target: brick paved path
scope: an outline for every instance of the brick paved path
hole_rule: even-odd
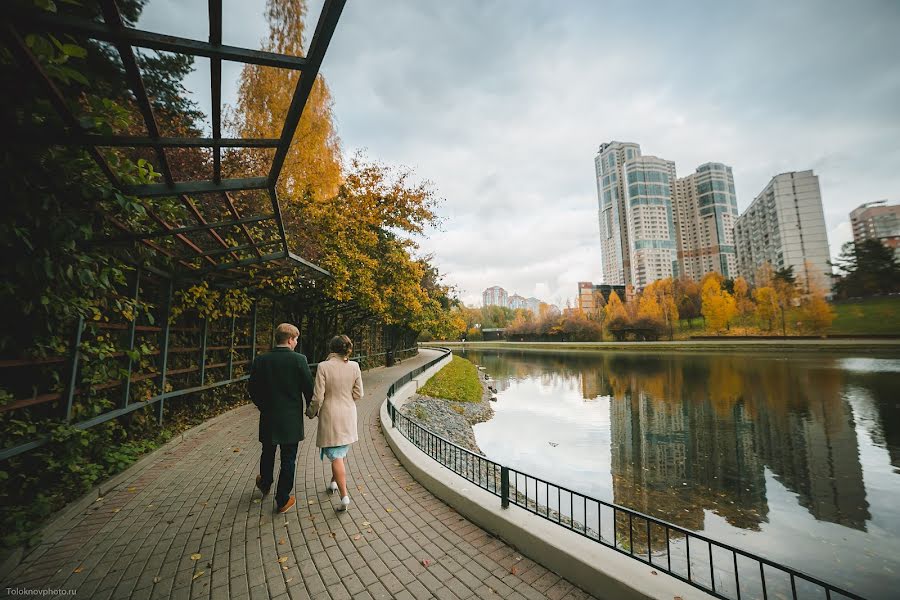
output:
[[[419,356],[392,367],[364,373],[366,396],[359,404],[360,441],[349,453],[349,488],[353,502],[349,513],[337,514],[324,490],[326,475],[310,434],[299,450],[296,486],[297,509],[280,516],[273,511],[273,493],[263,499],[252,483],[258,470],[257,410],[250,404],[216,418],[185,436],[184,442],[160,450],[125,473],[117,485],[100,500],[67,513],[47,529],[43,543],[30,553],[3,584],[0,593],[5,596],[7,586],[35,589],[74,589],[81,598],[344,599],[349,598],[589,598],[586,593],[526,558],[466,520],[414,481],[395,459],[380,430],[378,410],[390,383],[407,371],[437,355],[424,349]]]

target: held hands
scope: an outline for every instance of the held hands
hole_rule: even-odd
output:
[[[316,417],[320,407],[318,402],[314,400],[309,403],[305,412],[306,416],[310,419],[312,419]]]

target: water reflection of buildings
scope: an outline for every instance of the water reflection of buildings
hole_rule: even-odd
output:
[[[517,377],[536,376],[550,384],[578,385],[585,401],[609,398],[610,406],[613,501],[694,529],[703,529],[704,510],[714,511],[734,526],[754,530],[769,517],[764,472],[766,466],[816,519],[864,530],[870,516],[866,499],[854,422],[850,407],[842,396],[844,373],[834,365],[756,357],[688,356],[645,356],[614,354],[586,356],[519,356],[504,354],[496,366]],[[896,443],[890,458],[895,466],[900,464]]]
[[[762,359],[747,360],[731,357],[668,357],[650,360],[642,359],[630,366],[628,358],[606,368],[627,380],[618,384],[626,392],[613,395],[610,408],[615,501],[695,526],[702,523],[702,509],[712,510],[737,527],[756,529],[767,516],[764,471],[766,465],[816,518],[863,530],[869,516],[854,424],[849,406],[841,397],[842,376],[840,370]],[[659,506],[669,500],[668,508]]]

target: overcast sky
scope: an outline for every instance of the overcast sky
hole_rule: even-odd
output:
[[[644,154],[674,160],[680,177],[711,160],[733,166],[739,207],[742,212],[775,174],[811,168],[819,176],[832,255],[852,237],[848,213],[860,203],[882,199],[900,201],[900,6],[896,0],[689,1],[577,1],[348,0],[322,69],[335,97],[334,112],[345,155],[363,147],[372,158],[408,166],[436,185],[445,224],[421,242],[467,303],[480,305],[482,289],[492,285],[561,305],[577,295],[577,281],[601,281],[600,249],[593,158],[600,143],[612,140],[639,142]],[[202,39],[208,38],[205,0],[150,0],[139,27]],[[223,43],[258,48],[265,34],[264,0],[225,0]],[[200,59],[187,83],[204,112],[209,112],[209,60]],[[234,103],[239,65],[224,64],[224,101]],[[310,3],[311,14],[317,17],[322,1]]]

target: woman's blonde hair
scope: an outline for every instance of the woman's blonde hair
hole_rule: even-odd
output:
[[[353,346],[352,342],[348,336],[344,335],[339,335],[332,337],[329,343],[329,351],[342,356],[347,357],[351,354]]]

